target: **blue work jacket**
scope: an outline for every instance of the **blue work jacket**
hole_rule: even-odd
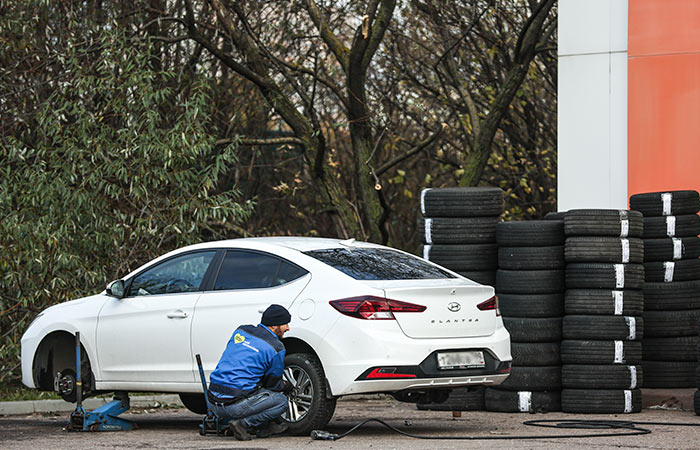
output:
[[[236,399],[246,397],[258,388],[264,388],[274,391],[282,392],[284,387],[282,377],[284,368],[285,348],[279,338],[265,325],[260,324],[256,327],[252,325],[244,325],[235,330],[226,347],[216,368],[210,376],[210,392],[217,397],[224,399]]]

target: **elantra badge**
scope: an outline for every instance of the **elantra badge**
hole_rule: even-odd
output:
[[[448,310],[452,312],[457,312],[461,309],[461,305],[459,303],[455,302],[450,302],[447,306]]]

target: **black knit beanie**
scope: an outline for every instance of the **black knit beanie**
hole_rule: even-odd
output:
[[[280,305],[272,304],[263,312],[261,322],[263,325],[270,326],[277,326],[287,324],[291,321],[291,316],[287,309]]]

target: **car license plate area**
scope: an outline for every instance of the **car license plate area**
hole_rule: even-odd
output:
[[[463,351],[459,352],[437,352],[437,365],[439,370],[458,369],[483,368],[485,364],[484,356],[482,351]]]

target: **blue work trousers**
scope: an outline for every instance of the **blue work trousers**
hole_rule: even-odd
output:
[[[251,427],[258,427],[281,416],[287,408],[288,402],[287,398],[283,393],[272,391],[265,389],[261,389],[248,397],[233,404],[225,405],[207,400],[211,409],[218,418],[224,422],[228,422],[233,419],[243,419],[246,424]]]

